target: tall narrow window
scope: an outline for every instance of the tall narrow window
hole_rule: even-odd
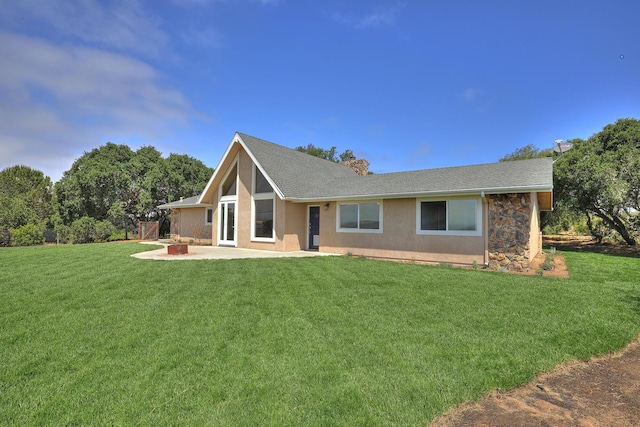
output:
[[[237,162],[228,174],[225,180],[222,185],[222,196],[232,196],[237,194]]]
[[[271,242],[275,240],[275,194],[273,189],[269,182],[257,166],[254,166],[252,200],[252,239],[260,241],[263,240]]]

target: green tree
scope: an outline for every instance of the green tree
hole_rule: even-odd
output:
[[[337,148],[334,146],[329,149],[324,149],[316,146],[312,144],[308,144],[306,147],[302,146],[295,147],[295,150],[302,152],[327,160],[334,162],[346,161],[353,157],[353,151],[349,149],[346,150],[338,156],[336,156]]]
[[[55,188],[60,216],[65,224],[69,225],[74,221],[86,216],[99,220],[105,219],[112,205],[118,201],[122,201],[125,205],[125,210],[136,203],[132,200],[132,192],[137,191],[133,186],[129,165],[135,154],[128,146],[114,144],[110,142],[85,154],[72,163],[72,168],[65,172]]]
[[[505,161],[520,160],[553,156],[553,148],[544,149],[540,149],[533,145],[534,144],[530,144],[523,147],[517,149],[512,153],[506,155],[499,160],[501,162]]]
[[[77,159],[56,185],[55,192],[58,202],[59,216],[63,224],[69,225],[81,218],[87,216],[99,221],[109,220],[119,227],[124,227],[127,238],[129,229],[135,229],[139,220],[158,221],[168,229],[167,212],[157,209],[159,205],[201,192],[211,176],[213,169],[207,167],[200,161],[185,155],[171,154],[166,160],[153,146],[145,146],[133,152],[128,146],[108,143],[103,146],[96,148]]]
[[[636,246],[640,222],[639,214],[640,210],[640,120],[627,118],[605,126],[602,131],[585,140],[577,139],[571,141],[574,145],[573,149],[565,153],[561,159],[554,166],[554,185],[557,199],[568,206],[587,215],[589,228],[594,235],[594,219],[599,218],[605,226],[616,231],[627,244]]]
[[[52,195],[53,186],[49,177],[44,175],[41,171],[25,166],[17,165],[0,170],[0,246],[10,245],[10,229],[18,229],[30,223],[42,228],[48,223],[53,212]]]

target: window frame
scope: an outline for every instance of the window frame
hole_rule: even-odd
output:
[[[461,236],[483,236],[483,208],[482,199],[478,197],[461,197],[459,198],[420,198],[416,199],[416,234],[421,235]],[[461,201],[463,200],[470,200],[475,201],[475,220],[476,230],[449,230],[450,201]],[[421,214],[422,216],[421,207],[423,202],[446,202],[446,230],[422,230],[421,227],[422,221]]]
[[[252,169],[251,203],[251,241],[272,243],[276,242],[276,220],[277,216],[276,209],[276,195],[272,185],[255,163],[254,162]],[[272,200],[272,210],[273,214],[272,225],[272,237],[260,237],[256,236],[256,201]],[[257,172],[260,172],[271,187],[271,192],[256,193]]]
[[[336,232],[343,233],[356,233],[379,234],[383,233],[383,200],[366,200],[364,201],[343,201],[337,203],[336,214]],[[369,228],[360,228],[360,204],[377,204],[378,208],[378,212],[379,228],[375,229]],[[358,206],[357,221],[358,228],[341,228],[341,206],[345,205],[354,205]]]
[[[205,208],[205,225],[211,225],[213,222],[213,213],[214,209],[212,207],[210,208]],[[211,212],[211,219],[209,219],[209,212]]]

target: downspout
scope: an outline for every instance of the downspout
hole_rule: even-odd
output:
[[[483,212],[482,219],[483,225],[484,247],[484,264],[486,268],[489,264],[489,249],[488,236],[489,232],[488,228],[489,224],[488,213],[488,201],[484,191],[481,191],[482,206]]]

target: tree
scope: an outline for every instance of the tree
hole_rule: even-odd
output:
[[[53,212],[51,179],[40,171],[27,166],[17,165],[0,170],[0,246],[9,245],[11,238],[10,229],[16,230],[27,225],[36,225],[41,228],[47,224]]]
[[[157,220],[162,224],[166,223],[168,213],[157,208],[157,206],[176,200],[185,195],[195,195],[202,191],[213,171],[198,160],[185,155],[171,154],[166,160],[153,146],[144,146],[135,151],[124,145],[118,145],[110,142],[89,152],[78,158],[55,186],[55,194],[58,201],[59,216],[63,224],[70,225],[75,221],[86,216],[99,221],[109,220],[119,227],[124,227],[126,237],[129,227],[135,228],[139,220]]]
[[[556,198],[571,207],[587,215],[590,230],[594,233],[593,220],[598,217],[604,225],[617,232],[628,245],[636,245],[640,222],[640,120],[627,118],[605,126],[602,131],[585,140],[577,139],[569,141],[575,145],[554,166],[554,186],[556,190]]]
[[[334,146],[327,150],[316,146],[312,144],[308,144],[306,147],[302,146],[295,147],[295,150],[309,154],[313,156],[317,157],[334,162],[346,161],[353,157],[353,151],[349,149],[346,150],[337,157],[336,158],[336,154],[337,148]]]
[[[539,149],[532,144],[530,144],[523,147],[517,149],[512,153],[506,155],[499,160],[500,162],[507,161],[520,160],[536,158],[549,157],[553,156],[553,148],[543,149]]]

